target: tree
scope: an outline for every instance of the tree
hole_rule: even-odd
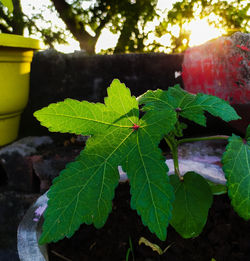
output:
[[[12,0],[13,4],[13,10],[8,10],[0,1],[0,32],[4,33],[22,35],[24,34],[25,29],[27,29],[30,35],[38,33],[41,38],[44,42],[46,44],[53,48],[54,43],[58,42],[59,43],[66,43],[64,31],[56,26],[52,26],[53,21],[48,21],[43,23],[43,27],[41,28],[37,25],[37,21],[43,21],[43,10],[39,13],[37,13],[29,17],[25,14],[23,12],[21,4],[21,0]],[[48,8],[55,12],[52,6],[48,7]]]
[[[250,29],[247,23],[247,13],[249,6],[245,3],[248,1],[232,0],[227,1],[211,0],[184,0],[176,2],[171,10],[167,12],[166,17],[153,31],[148,32],[147,28],[147,24],[155,18],[159,18],[160,14],[156,8],[158,0],[54,0],[50,0],[52,5],[46,6],[47,10],[42,10],[29,16],[23,13],[21,4],[21,0],[13,0],[14,10],[12,13],[0,3],[0,31],[6,33],[23,34],[26,29],[30,35],[38,33],[39,37],[48,45],[52,48],[56,42],[61,43],[65,43],[67,34],[71,33],[75,39],[79,42],[81,48],[90,54],[94,54],[96,44],[104,28],[109,29],[112,33],[119,34],[119,38],[116,47],[105,52],[111,53],[144,52],[161,51],[163,47],[157,40],[151,41],[147,41],[153,36],[160,37],[169,33],[171,40],[171,44],[168,49],[172,52],[180,52],[188,48],[190,32],[186,29],[184,25],[197,17],[203,18],[208,17],[209,22],[217,27],[224,27],[228,35],[237,30],[246,32]],[[44,12],[49,10],[53,14],[57,14],[65,24],[65,28],[55,25],[52,20],[48,20],[41,25],[38,21],[44,21]],[[178,26],[181,32],[177,35],[173,34],[169,26]],[[215,19],[210,16],[214,14]]]
[[[7,9],[2,5],[4,4],[0,3],[0,28],[1,32],[6,33],[13,33],[22,35],[24,30],[24,23],[22,10],[20,1],[18,0],[13,0],[13,5],[14,9],[10,11],[14,11],[13,12],[7,11]]]
[[[144,40],[147,35],[143,33],[147,22],[152,20],[156,15],[156,8],[157,0],[98,0],[94,1],[86,0],[73,0],[69,1],[63,0],[51,0],[52,5],[48,7],[52,12],[57,12],[75,39],[80,42],[80,48],[91,54],[95,53],[95,46],[103,28],[109,28],[111,32],[120,34],[118,42],[113,52],[118,53],[141,51],[144,49]],[[23,34],[26,27],[30,34],[35,31],[39,32],[44,42],[52,47],[55,42],[65,42],[65,37],[63,29],[53,30],[51,26],[44,28],[39,28],[36,23],[39,19],[42,20],[43,18],[42,12],[29,17],[23,13],[20,0],[13,0],[14,9],[13,13],[7,12],[9,11],[0,4],[0,31],[6,33]]]
[[[190,35],[190,31],[183,26],[188,23],[193,19],[200,18],[200,19],[207,18],[209,24],[213,25],[217,28],[222,28],[226,31],[225,35],[230,35],[235,32],[238,31],[245,33],[249,32],[248,16],[249,4],[247,4],[247,1],[235,0],[228,1],[212,0],[183,0],[174,4],[172,9],[167,13],[166,17],[162,23],[156,28],[156,35],[160,36],[167,33],[171,34],[171,48],[173,52],[181,52],[185,50],[189,45]],[[180,35],[176,36],[168,29],[170,24],[170,26],[179,25],[179,34]]]
[[[53,3],[59,15],[73,35],[80,43],[80,47],[90,53],[94,53],[96,43],[104,27],[109,28],[112,33],[120,33],[119,39],[114,51],[116,53],[143,51],[144,47],[143,40],[147,37],[143,32],[147,22],[152,20],[156,15],[156,8],[157,0],[102,0],[97,0],[86,9],[83,8],[83,3],[90,2],[81,0],[68,2],[65,0],[52,0]]]

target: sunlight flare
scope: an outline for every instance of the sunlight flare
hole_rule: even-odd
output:
[[[191,34],[190,33],[190,38],[189,45],[190,47],[202,44],[212,39],[218,38],[218,37],[223,35],[225,32],[225,30],[217,28],[216,28],[212,25],[209,24],[206,18],[202,19],[199,19],[193,20],[189,23],[186,26],[187,30],[189,30]]]

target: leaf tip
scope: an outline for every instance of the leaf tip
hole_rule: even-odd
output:
[[[121,84],[120,80],[117,78],[115,78],[115,80],[114,78],[111,84],[111,85],[116,84]]]

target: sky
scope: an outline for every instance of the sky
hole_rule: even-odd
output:
[[[50,4],[50,0],[21,0],[23,11],[28,16],[33,13],[37,13],[38,10],[42,10],[43,16],[43,21],[37,22],[36,25],[41,28],[45,25],[47,26],[58,27],[63,28],[67,34],[67,40],[70,44],[64,45],[55,44],[55,49],[62,52],[67,53],[73,52],[80,49],[79,44],[73,37],[70,32],[67,31],[65,25],[61,19],[54,13],[49,12],[46,5]],[[190,42],[190,46],[193,46],[201,44],[209,40],[217,37],[223,35],[223,30],[221,30],[211,27],[205,19],[199,20],[199,19],[186,25],[186,28],[191,30]],[[105,28],[104,28],[101,35],[98,40],[96,47],[96,51],[97,53],[101,51],[101,49],[106,49],[111,48],[115,46],[119,36],[119,34],[115,35],[110,32]],[[158,0],[157,8],[162,15],[166,11],[171,9],[173,3],[178,2],[175,0]],[[160,38],[157,38],[158,41],[166,46],[168,46],[170,42],[170,35],[165,35]],[[160,22],[155,19],[154,21],[149,23],[148,30],[153,28]],[[179,28],[174,26],[170,29],[174,34],[178,35]],[[155,39],[153,35],[149,38],[149,41],[153,41]],[[32,35],[32,37],[39,39],[39,35]],[[28,36],[28,32],[24,33]]]

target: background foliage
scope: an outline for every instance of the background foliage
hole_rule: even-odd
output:
[[[247,14],[249,8],[249,4],[244,4],[239,0],[228,1],[210,0],[186,0],[178,1],[174,4],[172,9],[163,13],[164,17],[160,19],[161,12],[156,8],[158,0],[94,0],[51,0],[51,4],[47,6],[47,10],[39,10],[39,12],[34,12],[29,16],[23,12],[21,0],[13,0],[13,12],[11,12],[0,3],[0,31],[4,33],[11,33],[23,35],[25,31],[30,35],[38,34],[43,40],[46,45],[53,47],[55,43],[65,43],[70,32],[79,43],[81,48],[90,54],[95,53],[95,47],[103,29],[108,28],[112,33],[119,33],[119,38],[115,48],[106,51],[106,53],[115,53],[138,52],[161,51],[162,44],[156,40],[148,41],[152,34],[158,37],[167,34],[170,36],[170,43],[169,50],[172,52],[180,52],[186,49],[189,43],[190,32],[183,25],[195,18],[202,18],[207,17],[209,22],[217,27],[223,27],[229,35],[236,31],[249,32],[249,26],[247,22],[249,18]],[[45,11],[56,14],[64,21],[65,28],[55,25],[51,19],[45,19]],[[158,19],[162,20],[155,29],[147,29],[147,24]],[[174,25],[179,26],[179,32],[176,36],[169,28]],[[43,21],[42,26],[40,25],[39,21]]]

